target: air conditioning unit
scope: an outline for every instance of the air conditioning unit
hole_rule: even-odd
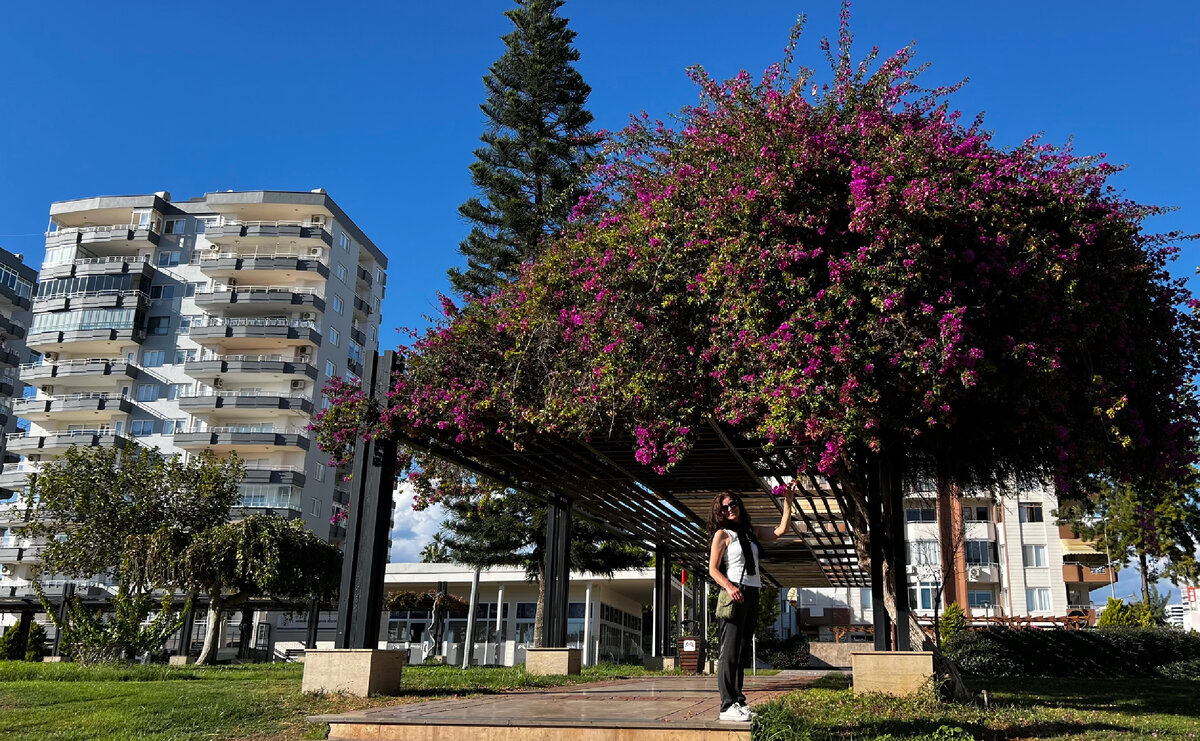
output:
[[[310,220],[312,225],[325,225],[325,216],[321,214],[313,214]]]
[[[304,381],[300,380],[291,380],[291,389],[294,391],[304,390],[306,385]]]
[[[218,253],[220,250],[220,245],[213,244],[208,247],[208,251],[211,253]]]
[[[59,356],[57,352],[46,352],[43,356],[47,362],[53,362],[57,361]]]
[[[221,388],[223,387],[223,377],[214,377],[212,385],[214,389]]]
[[[301,320],[312,320],[315,318],[315,314],[312,312],[303,312],[299,315]]]
[[[310,248],[308,254],[314,257],[320,257],[323,253],[323,249],[318,247]]]
[[[43,385],[39,387],[41,392],[48,395],[52,395],[54,391],[54,385]]]

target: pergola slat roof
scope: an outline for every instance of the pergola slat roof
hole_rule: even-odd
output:
[[[423,440],[406,437],[402,441],[509,486],[546,495],[556,494],[571,499],[576,513],[625,538],[644,544],[663,545],[692,568],[706,571],[708,554],[706,523],[713,496],[724,491],[739,492],[755,525],[777,524],[782,500],[770,494],[772,487],[788,480],[788,451],[748,442],[714,422],[699,431],[696,442],[684,458],[662,475],[635,460],[633,441],[618,439],[585,441],[546,436],[519,446],[494,434],[468,442],[439,437]],[[861,569],[853,544],[853,533],[830,491],[806,487],[797,493],[792,520],[792,532],[764,548],[762,572],[768,583],[792,587],[869,586],[868,575]]]

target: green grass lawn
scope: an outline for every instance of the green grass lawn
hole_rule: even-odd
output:
[[[81,667],[77,665],[0,662],[0,737],[3,741],[255,739],[269,741],[324,738],[328,727],[306,723],[305,716],[533,686],[550,686],[647,674],[638,666],[587,667],[580,677],[530,677],[520,668],[407,667],[404,673],[405,694],[395,698],[311,697],[300,694],[301,664],[257,665],[207,668],[146,666]],[[1200,682],[1163,680],[1097,680],[1011,679],[972,683],[973,690],[987,689],[990,707],[941,703],[930,697],[900,699],[877,696],[853,697],[847,675],[831,674],[811,688],[761,707],[754,728],[754,741],[864,741],[876,739],[941,741],[1019,739],[1062,741],[1086,739],[1200,739]]]
[[[930,696],[904,699],[875,695],[853,696],[848,675],[829,675],[811,689],[799,692],[760,708],[753,735],[755,741],[865,741],[873,739],[939,741],[992,741],[1021,739],[1055,741],[1106,739],[1129,741],[1152,739],[1200,739],[1200,682],[1155,679],[1093,680],[1030,678],[977,681],[968,683],[974,691],[987,690],[988,705],[943,703]]]
[[[277,740],[324,737],[328,727],[309,724],[303,719],[309,715],[533,686],[550,686],[642,675],[648,673],[636,666],[602,666],[585,668],[579,678],[527,676],[521,668],[406,667],[403,675],[406,693],[396,698],[309,697],[300,692],[302,664],[251,665],[223,667],[108,666],[83,667],[73,664],[0,662],[0,738],[4,741],[124,741],[128,739],[173,740],[254,738]]]

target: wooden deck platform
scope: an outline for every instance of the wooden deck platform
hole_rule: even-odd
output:
[[[329,740],[416,741],[749,741],[751,724],[718,721],[719,700],[715,676],[658,676],[391,706],[335,715],[313,716],[310,721],[330,724]],[[820,670],[785,671],[774,676],[746,677],[745,693],[750,707],[815,682],[827,672]]]

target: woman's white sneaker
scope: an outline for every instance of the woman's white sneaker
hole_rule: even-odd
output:
[[[719,716],[719,720],[723,721],[742,722],[749,722],[751,718],[750,714],[740,705],[734,704],[725,710],[720,712]]]

